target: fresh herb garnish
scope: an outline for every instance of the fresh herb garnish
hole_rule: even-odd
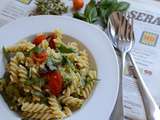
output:
[[[38,78],[33,78],[30,80],[26,80],[24,83],[24,84],[29,85],[36,85],[40,87],[41,87],[45,84],[45,80],[42,78],[40,78],[36,77]]]
[[[68,64],[68,60],[67,60],[66,56],[62,56],[62,62],[61,60],[62,64],[63,65],[64,65]]]
[[[56,64],[55,63],[51,57],[47,57],[49,58],[47,59],[46,64],[50,71],[51,70],[52,71],[57,70]]]
[[[74,17],[81,20],[91,23],[93,23],[97,21],[97,20],[101,20],[100,21],[103,25],[103,27],[107,27],[108,18],[111,13],[115,11],[119,11],[121,12],[126,11],[129,7],[129,3],[127,2],[120,2],[117,0],[102,0],[98,2],[95,1],[97,0],[90,0],[90,1],[86,6],[85,10],[83,14],[78,12],[74,13],[73,12],[73,17]]]
[[[98,82],[99,81],[101,80],[99,79],[92,79],[88,78],[83,81],[85,81],[85,85],[89,84],[94,81]]]
[[[29,52],[33,52],[37,54],[41,53],[43,50],[42,48],[35,46],[37,47],[35,47]]]
[[[75,52],[75,49],[68,47],[64,44],[60,43],[57,45],[58,50],[62,53],[71,53]]]

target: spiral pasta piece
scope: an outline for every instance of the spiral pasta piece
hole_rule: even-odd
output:
[[[49,47],[48,46],[47,51],[48,56],[52,57],[54,60],[54,61],[59,62],[62,60],[62,57],[60,53],[56,53],[54,49],[52,49]]]
[[[88,82],[82,90],[81,93],[82,95],[85,99],[89,97],[93,90],[96,82],[97,77],[96,72],[97,71],[92,71],[92,70],[88,72],[88,79],[87,77]]]
[[[65,105],[71,109],[71,110],[75,110],[79,108],[80,108],[84,101],[84,100],[77,98],[75,98],[71,96],[67,97],[68,96],[61,96],[59,99],[61,103]]]
[[[23,97],[19,97],[17,101],[19,106],[23,104],[22,103],[26,102],[26,99]]]
[[[26,84],[23,88],[24,92],[28,93],[31,92],[32,88],[31,86],[26,86]]]
[[[22,63],[22,65],[25,61],[25,57],[23,52],[17,52],[15,56],[16,56],[18,62]]]
[[[77,51],[79,50],[78,45],[79,44],[75,42],[72,42],[68,43],[68,45],[71,49],[72,48]]]
[[[65,113],[66,117],[68,117],[72,115],[72,112],[70,108],[65,106],[63,109],[64,109],[63,112]]]
[[[40,112],[44,112],[48,110],[49,110],[48,106],[47,106],[44,104],[37,103],[33,103],[25,102],[26,103],[22,103],[21,111],[22,110],[24,112],[35,113]]]
[[[90,70],[88,74],[89,78],[92,80],[96,80],[97,79],[97,75],[96,71]]]
[[[55,96],[50,97],[48,98],[48,102],[50,105],[50,107],[49,108],[53,111],[51,112],[58,115],[55,115],[59,118],[64,118],[65,116],[65,115],[61,110],[61,108]]]
[[[41,92],[42,92],[42,91],[41,87],[40,87],[36,85],[32,85],[33,90],[35,90]]]
[[[32,101],[35,102],[40,102],[40,100],[41,100],[39,96],[37,96],[33,95],[32,97]]]
[[[29,51],[36,46],[30,42],[24,41],[21,42],[15,46],[10,47],[6,48],[6,51],[11,52],[24,51],[22,52],[26,51]]]
[[[60,106],[59,105],[58,101],[57,101],[55,96],[50,97],[48,99],[48,103],[50,104],[50,108],[54,111],[61,110]]]
[[[82,91],[81,90],[82,95],[85,99],[89,97],[92,92],[95,85],[95,81],[92,81],[86,85]]]
[[[34,120],[48,120],[54,118],[53,116],[55,116],[50,112],[39,112],[35,113],[27,112],[23,112],[22,115],[25,119],[26,118]]]
[[[32,67],[36,66],[34,64],[34,63],[33,59],[30,57],[26,57],[25,60],[25,66],[29,68]]]
[[[67,58],[73,62],[77,62],[79,58],[78,57],[77,55],[73,53],[69,53],[68,55],[67,53]]]
[[[19,80],[22,82],[26,81],[28,78],[28,71],[27,70],[24,66],[20,65],[19,64],[18,72]]]
[[[9,68],[10,78],[11,82],[18,82],[18,62],[16,58],[17,57],[13,57],[13,59],[12,57],[9,64]]]
[[[74,73],[71,69],[70,72],[70,77],[72,78],[69,78],[73,80],[70,86],[67,87],[63,92],[63,93],[65,96],[69,96],[73,93],[77,91],[75,90],[80,87],[80,78],[78,73]]]
[[[56,41],[54,42],[61,42],[62,40],[62,31],[58,29],[57,29],[55,30],[54,31],[55,35],[56,33]]]
[[[85,50],[84,51],[80,51],[80,55],[78,60],[78,64],[80,68],[89,68],[89,62],[88,55]]]
[[[72,84],[66,88],[63,92],[63,94],[66,96],[70,96],[73,92],[74,94],[75,88],[76,87]]]
[[[29,71],[31,76],[28,77],[33,78],[35,78],[39,76],[39,72],[38,74],[39,69],[35,67],[30,67]]]

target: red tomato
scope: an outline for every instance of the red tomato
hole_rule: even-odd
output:
[[[84,1],[82,0],[73,0],[73,9],[75,10],[79,10],[83,7],[84,3]]]
[[[32,59],[36,62],[40,63],[40,64],[44,62],[47,58],[48,56],[46,51],[43,51],[43,52],[36,54],[37,53],[32,53]]]
[[[40,35],[36,36],[32,43],[36,45],[39,45],[42,41],[46,39],[46,36],[42,34],[43,35]]]
[[[50,48],[55,49],[56,48],[55,39],[51,39],[49,42],[49,44]]]
[[[55,33],[53,33],[49,35],[47,39],[48,39],[50,48],[55,49],[56,48],[55,41],[57,37]]]
[[[58,36],[54,33],[52,33],[47,37],[49,38],[56,39],[57,37]]]
[[[62,92],[63,88],[63,79],[59,71],[57,71],[49,73],[47,77],[48,77],[48,86],[52,94],[55,94],[53,95],[57,96]]]

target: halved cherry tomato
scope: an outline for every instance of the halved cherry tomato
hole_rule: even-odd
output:
[[[48,35],[50,36],[46,37],[49,38],[56,39],[57,37],[57,36],[54,32]]]
[[[49,44],[50,48],[55,49],[56,48],[55,41],[57,37],[55,33],[51,33],[47,38],[47,39],[49,42]]]
[[[51,39],[49,42],[49,44],[50,48],[55,49],[56,48],[55,39]]]
[[[36,36],[32,43],[36,45],[39,45],[42,41],[46,39],[46,35],[41,34],[41,35]]]
[[[73,9],[75,10],[79,10],[83,7],[84,3],[84,1],[82,0],[73,0]]]
[[[46,51],[42,51],[41,53],[35,54],[37,53],[32,53],[32,59],[36,62],[40,63],[40,64],[44,62],[47,58],[48,56]]]
[[[49,72],[48,77],[47,75],[48,81],[48,86],[52,94],[55,94],[53,95],[57,96],[62,92],[63,88],[63,79],[59,71],[55,71],[53,72]]]

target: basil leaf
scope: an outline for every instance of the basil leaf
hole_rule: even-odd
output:
[[[100,8],[107,9],[112,5],[118,2],[116,1],[118,0],[101,0],[98,5],[99,5]]]
[[[38,54],[40,53],[44,50],[42,48],[35,46],[37,47],[35,47],[30,51],[35,53]]]
[[[126,2],[119,2],[118,5],[119,5],[117,9],[119,11],[125,11],[129,8],[130,4]]]
[[[33,78],[35,79],[31,79],[33,80],[33,84],[38,86],[41,87],[45,84],[45,80],[42,78]]]
[[[23,83],[26,85],[30,85],[28,86],[32,85],[36,85],[40,87],[41,87],[45,84],[45,80],[42,78],[37,78],[39,77],[35,78],[30,79],[32,80],[27,80]]]
[[[57,45],[58,49],[61,53],[72,53],[76,51],[72,48],[67,47],[66,45],[61,43],[62,44],[59,44]]]
[[[31,80],[28,80],[24,81],[24,84],[30,86],[31,84],[32,86],[34,82]]]
[[[94,23],[97,19],[98,15],[96,7],[92,7],[94,8],[91,8],[89,14],[88,15],[88,19],[89,21],[87,22]]]
[[[106,25],[108,21],[108,16],[112,13],[107,9],[100,8],[100,17],[103,24]],[[105,27],[106,27],[106,26],[105,25]]]
[[[110,7],[111,13],[115,11],[118,11],[119,3],[117,3],[119,2],[115,3],[110,6],[111,8]]]
[[[92,23],[93,23],[97,20],[98,16],[98,14],[96,6],[96,1],[95,0],[91,0],[86,6],[84,13],[84,14],[86,17],[86,21]]]
[[[76,12],[76,13],[73,14],[73,17],[81,20],[86,21],[86,16],[85,18],[84,14]]]
[[[62,65],[68,64],[68,60],[67,60],[66,56],[62,56]]]
[[[52,71],[57,70],[56,64],[54,62],[51,57],[48,57],[46,64],[48,68]]]
[[[90,10],[95,7],[96,7],[96,1],[95,0],[91,0],[86,6],[84,13],[85,16],[89,16]]]

